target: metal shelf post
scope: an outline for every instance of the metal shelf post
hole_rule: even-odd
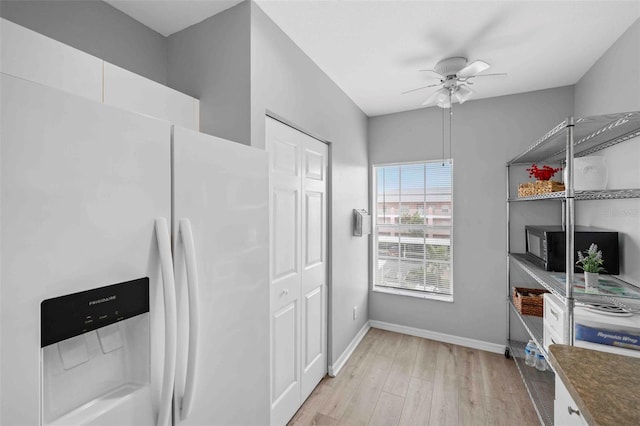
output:
[[[574,310],[575,302],[573,294],[574,271],[575,265],[574,254],[574,248],[575,214],[574,205],[575,201],[573,169],[574,159],[574,117],[567,117],[566,156],[566,169],[567,181],[565,182],[566,200],[565,217],[566,230],[565,234],[566,238],[566,263],[565,268],[566,272],[565,295],[565,299],[567,314],[565,317],[565,334],[568,345],[574,345]]]
[[[506,285],[507,289],[506,317],[506,340],[507,342],[511,340],[511,336],[510,329],[511,331],[510,316],[511,316],[509,307],[510,303],[510,254],[511,250],[510,241],[510,205],[509,201],[510,197],[510,165],[506,164],[506,169],[506,244],[507,249],[506,256]],[[509,346],[505,351],[506,356],[510,351]]]

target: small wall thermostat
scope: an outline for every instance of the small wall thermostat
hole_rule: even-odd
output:
[[[371,217],[369,213],[364,209],[353,209],[353,236],[361,237],[367,235],[371,233]]]

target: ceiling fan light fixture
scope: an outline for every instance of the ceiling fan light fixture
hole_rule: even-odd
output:
[[[474,84],[469,80],[473,78],[494,75],[505,75],[503,74],[477,74],[490,68],[489,64],[481,60],[477,60],[469,64],[467,63],[467,59],[463,57],[452,57],[441,60],[435,65],[434,70],[420,70],[423,71],[428,71],[435,76],[442,77],[439,83],[433,84],[403,92],[408,93],[431,87],[441,86],[441,89],[431,94],[422,104],[424,106],[436,105],[441,108],[451,108],[454,101],[462,104],[471,98],[476,93],[467,85]]]
[[[440,100],[437,102],[437,106],[444,109],[448,109],[451,108],[451,103],[449,99],[448,98],[446,99]]]
[[[436,102],[439,107],[444,108],[450,108],[451,104],[451,95],[450,90],[452,89],[443,88],[438,95],[436,99]]]
[[[462,104],[466,101],[472,96],[474,92],[469,88],[465,85],[461,85],[457,87],[457,89],[453,94],[453,95],[457,101],[461,104]]]
[[[435,92],[425,100],[422,105],[431,105],[434,103],[438,103],[443,99],[448,98],[448,90],[444,88],[442,88]]]

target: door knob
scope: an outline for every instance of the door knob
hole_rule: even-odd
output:
[[[579,417],[580,413],[579,410],[575,409],[574,409],[570,406],[568,406],[568,411],[570,415],[575,414],[577,414]]]

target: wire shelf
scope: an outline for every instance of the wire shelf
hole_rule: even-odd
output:
[[[627,199],[640,198],[640,189],[636,188],[629,189],[596,190],[579,190],[574,192],[574,199],[579,200],[600,200],[623,199]],[[566,191],[558,191],[545,194],[541,194],[525,197],[513,197],[508,200],[510,202],[529,201],[546,200],[561,200],[565,199]]]
[[[555,273],[544,270],[529,260],[525,254],[517,253],[510,253],[509,256],[514,262],[517,265],[543,287],[562,300],[565,301],[565,287],[553,274],[557,275],[560,273]],[[626,297],[624,295],[592,294],[580,293],[574,284],[574,298],[576,302],[587,305],[592,304],[608,304],[617,306],[623,309],[635,312],[640,311],[640,298]],[[622,289],[628,290],[631,294],[640,292],[640,288],[611,275],[607,275],[606,279],[616,283]]]
[[[574,157],[585,156],[628,140],[640,136],[640,111],[634,111],[621,113],[602,115],[576,119],[574,123]],[[510,164],[530,164],[538,162],[556,162],[565,159],[567,120],[564,120],[520,154],[507,163]]]
[[[623,199],[640,198],[640,189],[634,188],[632,189],[601,190],[591,190],[575,191],[575,199],[580,200],[600,200],[619,199]]]
[[[558,191],[549,193],[542,194],[538,194],[530,196],[524,197],[512,197],[507,200],[510,202],[531,201],[546,200],[561,200],[565,199],[565,191]]]
[[[551,371],[546,371],[542,372],[532,367],[527,366],[524,361],[524,348],[527,343],[512,340],[508,340],[508,344],[510,352],[514,360],[540,420],[541,424],[548,426],[553,426],[555,391],[555,374]]]
[[[548,359],[548,354],[543,344],[544,330],[543,322],[543,318],[534,316],[524,315],[519,312],[515,306],[511,298],[509,298],[509,303],[512,309],[516,315],[520,320],[523,326],[531,338],[542,352],[546,359]]]

